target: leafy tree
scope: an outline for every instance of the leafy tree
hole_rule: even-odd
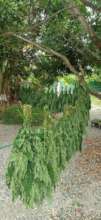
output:
[[[5,47],[8,41],[9,48],[17,50],[17,61],[16,66],[14,63],[13,67],[20,66],[18,73],[23,72],[26,76],[26,72],[23,67],[25,65],[30,69],[30,64],[33,63],[36,67],[32,72],[37,76],[42,75],[46,81],[51,81],[57,75],[69,73],[73,73],[79,75],[80,71],[83,75],[89,73],[88,69],[89,65],[91,70],[97,65],[100,69],[101,64],[100,57],[101,50],[101,46],[100,35],[101,37],[100,22],[101,18],[100,15],[101,11],[101,7],[100,2],[96,1],[82,0],[70,1],[66,0],[62,1],[58,0],[43,0],[16,1],[6,1],[0,1],[1,7],[3,12],[0,17],[0,22],[2,23],[0,31],[0,43],[6,53],[8,46]],[[5,58],[5,53],[4,51],[3,62],[4,64]],[[25,63],[23,63],[23,56],[25,59]],[[7,18],[4,20],[6,14],[7,14]],[[19,58],[18,54],[22,54]],[[26,53],[23,52],[25,49]],[[15,58],[16,56],[12,55]]]

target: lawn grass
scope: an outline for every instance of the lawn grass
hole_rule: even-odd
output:
[[[95,97],[96,96],[91,96],[91,101],[92,105],[95,105],[101,107],[101,100]]]

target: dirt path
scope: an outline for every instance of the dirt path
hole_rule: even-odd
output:
[[[60,182],[59,182],[50,202],[44,201],[40,207],[28,210],[24,207],[20,201],[16,201],[16,203],[12,203],[10,193],[5,183],[5,169],[10,152],[10,148],[6,148],[0,151],[0,220],[60,220],[101,220],[101,130],[93,128],[89,128],[85,139],[83,145],[85,146],[82,153],[77,153],[71,160],[66,168],[61,175]],[[6,126],[0,125],[0,143],[10,143],[14,137],[18,129],[17,125],[13,127],[11,126]],[[101,119],[101,109],[99,108],[93,107],[91,113],[91,118],[95,118],[100,117]]]
[[[5,144],[13,143],[12,142],[13,140],[16,135],[19,128],[19,126],[17,125],[14,126],[10,125],[6,125],[0,124],[0,145]]]

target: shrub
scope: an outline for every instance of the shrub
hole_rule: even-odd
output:
[[[17,105],[14,105],[7,107],[7,109],[5,109],[5,111],[1,113],[1,116],[0,116],[2,123],[7,124],[21,124],[23,120],[22,119],[21,110],[19,106]]]
[[[101,92],[101,76],[100,75],[96,75],[96,74],[90,77],[87,77],[86,80],[90,89],[94,91],[96,91]]]
[[[22,124],[23,120],[22,115],[21,111],[22,113],[21,107],[18,105],[14,105],[10,106],[3,111],[5,112],[1,112],[0,115],[0,119],[2,123],[7,124]],[[38,108],[33,108],[32,111],[32,124],[36,126],[38,126],[42,124],[43,122],[43,112],[40,108],[36,107]]]

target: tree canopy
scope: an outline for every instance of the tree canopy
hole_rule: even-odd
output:
[[[31,73],[37,77],[41,77],[43,81],[49,82],[54,79],[58,75],[72,73],[79,75],[80,71],[82,74],[88,74],[94,72],[96,67],[100,70],[101,64],[100,56],[101,54],[101,30],[100,26],[101,18],[101,5],[100,1],[94,0],[90,1],[90,0],[44,0],[18,0],[20,1],[12,0],[7,1],[0,0],[0,25],[0,52],[1,50],[0,59],[1,63],[0,68],[1,75],[6,79],[10,79],[14,77],[19,78],[19,76],[24,77]]]

